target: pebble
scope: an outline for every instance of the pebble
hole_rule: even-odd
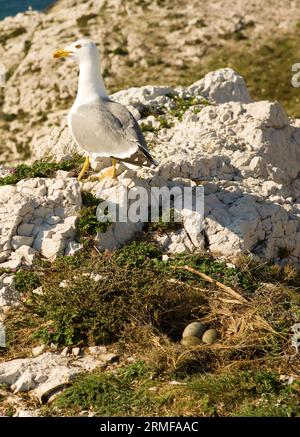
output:
[[[93,355],[97,355],[105,353],[107,353],[107,348],[104,346],[90,346],[88,349],[89,353]]]
[[[62,350],[61,355],[62,356],[67,357],[69,354],[69,349],[70,348],[66,347]]]
[[[76,348],[72,348],[72,354],[75,358],[76,357],[80,355],[80,348],[78,347],[74,347]]]
[[[33,358],[34,357],[36,357],[42,354],[46,351],[47,347],[47,346],[43,344],[43,345],[38,346],[33,348],[32,351]]]

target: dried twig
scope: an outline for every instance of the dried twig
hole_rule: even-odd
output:
[[[177,269],[186,270],[200,277],[204,280],[208,282],[213,284],[222,289],[232,296],[241,301],[248,304],[248,300],[242,296],[237,292],[230,287],[225,285],[220,282],[201,272],[189,266],[185,265],[186,266],[173,266],[174,269]]]

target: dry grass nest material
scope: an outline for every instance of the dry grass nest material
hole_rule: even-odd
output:
[[[34,269],[43,289],[43,295],[36,295],[30,290],[26,291],[24,305],[9,316],[6,322],[8,337],[8,348],[2,352],[2,361],[24,355],[36,344],[53,342],[62,346],[69,345],[114,344],[119,350],[141,356],[155,372],[181,375],[237,367],[250,368],[257,365],[297,374],[300,369],[291,340],[291,327],[299,316],[299,289],[294,284],[298,284],[298,275],[289,271],[279,273],[264,267],[242,265],[236,269],[229,269],[221,263],[205,255],[177,257],[166,263],[161,260],[161,253],[154,247],[141,242],[141,247],[135,244],[112,254],[86,253],[79,256],[59,259],[53,264],[43,263]],[[200,320],[208,327],[217,329],[221,338],[212,345],[185,347],[180,344],[181,333],[188,322]],[[91,279],[90,272],[97,272],[101,279],[97,281]],[[270,279],[265,284],[262,279]]]

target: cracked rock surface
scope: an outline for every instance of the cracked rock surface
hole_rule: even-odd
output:
[[[22,392],[31,392],[31,395],[37,399],[42,403],[46,402],[50,396],[66,386],[75,376],[85,371],[92,371],[99,367],[104,367],[118,357],[114,354],[103,351],[93,356],[85,354],[76,358],[71,357],[56,353],[50,352],[46,352],[39,356],[34,358],[30,358],[18,359],[2,363],[0,363],[0,384],[6,384],[10,386],[14,394]]]
[[[75,225],[81,205],[80,190],[89,191],[103,200],[129,208],[121,196],[115,197],[125,189],[136,190],[143,186],[149,200],[152,187],[204,187],[204,215],[190,211],[182,212],[182,229],[169,230],[153,236],[166,252],[190,252],[206,249],[225,256],[241,253],[251,253],[260,258],[275,260],[284,252],[286,262],[298,263],[300,258],[300,226],[299,222],[300,190],[299,168],[300,158],[300,132],[299,121],[289,119],[279,103],[266,101],[252,102],[243,78],[230,69],[223,69],[208,74],[201,80],[186,88],[176,88],[152,86],[132,88],[117,93],[111,97],[127,106],[141,125],[159,126],[144,132],[153,156],[161,162],[157,169],[143,169],[133,170],[120,166],[118,180],[109,179],[99,182],[84,181],[80,183],[59,171],[56,178],[24,180],[13,186],[1,186],[0,215],[1,228],[0,245],[0,267],[16,268],[23,264],[31,264],[37,252],[50,259],[60,254],[71,254],[79,248],[75,240]],[[117,248],[134,238],[143,229],[142,220],[134,223],[114,223],[97,236],[99,250]],[[58,128],[49,138],[44,148],[40,148],[40,157],[52,153],[53,159],[62,159],[74,153],[74,145],[66,128]],[[94,168],[101,169],[109,164],[103,161],[94,163]]]
[[[66,173],[57,171],[57,177],[52,179],[42,178],[37,178],[22,180],[14,186],[10,185],[0,187],[0,267],[4,268],[15,269],[23,265],[31,265],[37,253],[51,260],[69,250],[75,235],[77,217],[82,202],[79,184],[75,178],[66,178]]]

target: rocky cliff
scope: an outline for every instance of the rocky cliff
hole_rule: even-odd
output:
[[[265,101],[252,102],[243,79],[232,70],[225,69],[210,73],[201,80],[185,88],[157,87],[150,86],[130,89],[116,93],[112,98],[128,106],[144,131],[152,153],[161,163],[157,169],[128,170],[119,165],[119,180],[87,181],[79,182],[66,172],[58,172],[54,179],[37,178],[21,180],[15,185],[4,185],[0,187],[1,197],[1,268],[17,268],[23,263],[30,265],[39,253],[50,259],[62,254],[69,254],[80,249],[76,226],[82,205],[81,192],[90,192],[100,199],[113,202],[116,194],[125,187],[133,188],[141,186],[149,193],[152,187],[204,186],[204,229],[197,228],[203,217],[194,211],[182,211],[181,226],[177,229],[165,229],[163,234],[153,231],[151,235],[165,251],[174,253],[207,250],[211,253],[232,256],[242,253],[250,253],[254,256],[273,261],[298,263],[300,258],[299,187],[299,160],[300,130],[297,122],[289,119],[279,104]],[[45,146],[36,152],[40,158],[64,161],[80,151],[74,145],[64,121],[61,127],[55,130]],[[99,232],[96,239],[99,249],[116,249],[143,231],[140,223],[114,223],[104,232]],[[106,162],[93,163],[99,170],[105,166]],[[7,178],[4,171],[3,182]]]
[[[85,2],[73,0],[60,0],[47,13],[29,12],[0,21],[0,60],[7,70],[7,83],[5,88],[0,90],[1,115],[0,122],[0,162],[13,162],[35,157],[33,149],[37,149],[46,142],[51,128],[60,124],[76,93],[76,70],[69,62],[57,63],[50,58],[53,50],[81,37],[90,37],[97,43],[102,55],[102,69],[109,92],[130,87],[149,84],[171,85],[188,85],[199,79],[211,67],[207,62],[213,53],[222,60],[221,48],[230,53],[232,49],[241,50],[241,55],[265,44],[269,47],[267,39],[275,33],[279,35],[296,26],[299,19],[299,1],[250,1],[222,1],[211,2],[191,0],[185,5],[178,1],[98,0]],[[223,62],[230,65],[230,58]]]

